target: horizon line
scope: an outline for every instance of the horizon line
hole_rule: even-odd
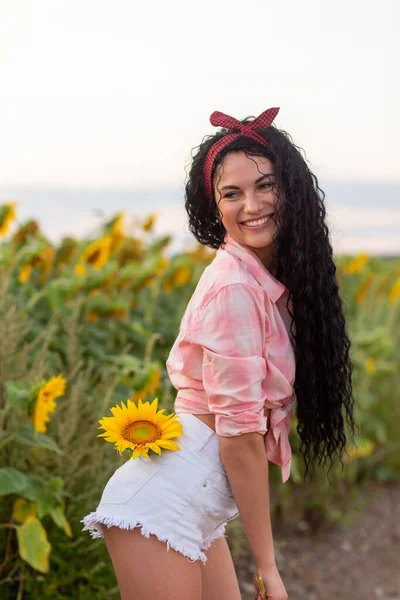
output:
[[[184,187],[186,183],[169,184],[159,185],[150,187],[146,185],[138,186],[134,184],[128,186],[114,185],[91,185],[56,183],[25,183],[9,182],[5,183],[0,181],[0,189],[14,188],[34,190],[58,190],[62,189],[67,191],[136,191],[140,192],[147,191],[170,191],[179,189]],[[400,184],[400,179],[359,179],[355,178],[335,179],[318,177],[318,181],[326,183],[363,184],[381,185],[384,184]]]

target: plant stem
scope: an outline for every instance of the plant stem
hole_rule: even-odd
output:
[[[8,443],[14,439],[14,437],[15,436],[11,435],[7,437],[0,443],[0,450]]]

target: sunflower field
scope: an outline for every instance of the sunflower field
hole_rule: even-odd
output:
[[[3,600],[60,599],[100,600],[120,598],[116,582],[103,541],[91,539],[87,531],[83,533],[81,519],[96,507],[103,487],[113,471],[125,461],[130,446],[119,443],[112,431],[114,421],[122,422],[127,411],[156,415],[165,428],[164,440],[137,451],[136,455],[172,448],[180,427],[160,414],[172,412],[175,392],[166,373],[165,362],[178,332],[181,318],[202,272],[216,252],[195,243],[193,249],[167,258],[165,252],[171,242],[171,236],[158,237],[153,233],[157,214],[135,219],[128,226],[126,214],[119,213],[102,225],[92,239],[63,238],[56,246],[48,240],[35,220],[17,224],[15,201],[0,206],[0,595]],[[344,519],[351,484],[356,487],[366,480],[392,481],[400,477],[400,461],[398,428],[400,407],[400,260],[375,258],[363,254],[355,257],[343,256],[336,257],[337,273],[352,344],[357,431],[356,446],[349,445],[342,472],[339,464],[331,487],[322,472],[305,491],[303,509],[319,510],[325,519]],[[293,452],[292,475],[286,486],[281,483],[279,469],[271,465],[273,486],[272,508],[282,518],[293,505],[293,488],[303,487],[303,468],[294,416],[291,437]],[[234,521],[228,525],[228,539],[234,555],[244,547]],[[135,440],[150,433],[142,425],[134,430]]]

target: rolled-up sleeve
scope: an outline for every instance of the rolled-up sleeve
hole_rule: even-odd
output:
[[[191,325],[190,332],[191,342],[200,345],[203,350],[202,368],[203,386],[208,398],[210,412],[215,414],[215,427],[218,435],[229,437],[251,432],[267,433],[267,419],[264,413],[265,394],[262,383],[267,373],[266,362],[263,355],[265,345],[267,316],[264,309],[262,293],[243,283],[232,283],[220,289],[196,316]]]

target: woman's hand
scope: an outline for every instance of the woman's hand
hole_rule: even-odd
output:
[[[266,590],[266,596],[265,600],[288,600],[288,595],[277,568],[276,565],[268,567],[263,567],[257,566],[256,570],[253,577],[253,581],[257,594],[256,600],[262,600],[262,596],[259,593],[259,588],[256,579],[256,575],[260,574],[263,580]]]

